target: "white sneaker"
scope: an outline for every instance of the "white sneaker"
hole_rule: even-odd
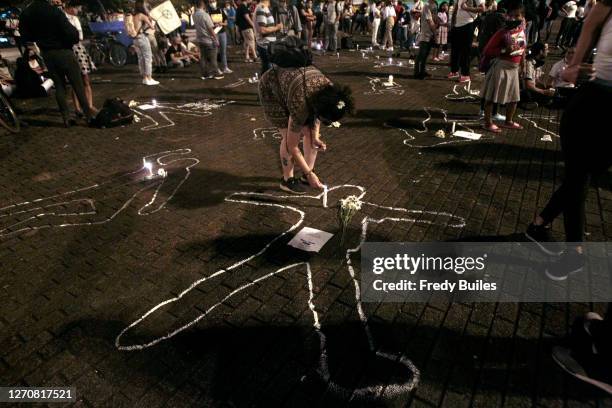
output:
[[[222,72],[225,74],[230,74],[234,72],[230,69],[226,67]]]
[[[506,120],[506,116],[498,113],[498,114],[492,116],[492,119],[496,121],[504,121]]]
[[[143,81],[143,84],[150,86],[159,85],[159,81],[158,81],[151,79],[152,80],[147,80]]]

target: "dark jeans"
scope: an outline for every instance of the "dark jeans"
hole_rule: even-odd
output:
[[[258,44],[256,46],[257,52],[261,60],[261,74],[264,75],[262,74],[271,68],[271,63],[269,57],[268,49],[267,44],[262,45]]]
[[[41,53],[50,76],[54,83],[56,91],[55,94],[59,109],[64,119],[68,119],[69,111],[66,96],[66,77],[71,85],[86,116],[88,119],[91,115],[90,107],[85,94],[84,85],[80,68],[75,55],[71,49],[63,49],[59,50],[48,50]]]
[[[567,242],[583,242],[585,214],[585,202],[591,177],[605,173],[612,164],[612,157],[611,153],[612,143],[609,134],[602,130],[608,128],[609,114],[609,105],[601,102],[612,98],[612,88],[608,88],[592,83],[588,83],[581,86],[575,95],[570,100],[562,117],[560,127],[561,146],[564,157],[565,169],[565,176],[562,184],[554,193],[546,206],[540,215],[547,225],[563,212],[564,218],[564,224]]]
[[[470,72],[470,62],[472,43],[472,39],[474,32],[474,27],[472,23],[459,27],[452,28],[451,39],[451,72],[455,73],[460,71],[461,75],[465,76],[469,76]]]
[[[414,75],[416,77],[420,77],[426,75],[426,69],[427,59],[431,51],[434,40],[433,39],[429,41],[421,41],[419,44],[419,52],[415,60],[415,64]]]
[[[560,46],[558,45],[568,46],[571,40],[572,33],[574,29],[576,23],[576,19],[572,18],[564,18],[561,23],[561,25],[555,41],[555,45]]]

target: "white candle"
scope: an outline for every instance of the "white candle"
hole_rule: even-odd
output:
[[[390,66],[391,64],[392,66],[392,59],[390,56],[388,60]]]
[[[359,49],[359,44],[356,44],[356,47],[358,51]]]
[[[152,168],[153,170],[153,164],[150,162],[144,161],[144,167],[148,172],[147,178],[148,177],[150,178],[153,177],[153,173]]]
[[[153,99],[152,101],[152,105],[155,107],[157,107],[157,103],[156,99]]]
[[[456,123],[454,120],[452,123],[451,135],[453,135],[455,132]]]
[[[337,54],[337,59],[339,59],[340,55],[338,51],[336,54]]]
[[[327,201],[328,189],[327,185],[323,185],[323,199],[322,197],[323,203],[323,207],[326,208],[327,208]]]
[[[393,75],[389,75],[388,79],[388,83],[390,84],[394,84],[393,83],[394,78]]]
[[[468,81],[467,86],[467,88],[468,94],[471,90],[471,81]]]

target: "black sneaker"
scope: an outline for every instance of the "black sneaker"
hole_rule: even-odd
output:
[[[559,243],[555,242],[552,238],[551,229],[545,226],[537,226],[532,223],[528,227],[525,233],[526,238],[531,241],[535,243],[539,248],[543,252],[548,255],[554,256],[558,256],[563,253],[563,249]]]
[[[558,346],[553,348],[552,353],[553,360],[565,371],[575,378],[595,386],[612,396],[612,366],[609,361],[601,358],[596,354],[585,352],[580,352],[567,348]]]
[[[308,190],[300,182],[297,178],[292,177],[285,181],[282,177],[279,187],[280,189],[289,193],[297,195],[304,195]]]
[[[574,250],[570,249],[562,253],[559,258],[551,262],[546,266],[545,273],[548,278],[557,281],[564,281],[572,274],[580,272],[584,269],[585,263],[585,258],[584,254],[579,253]]]

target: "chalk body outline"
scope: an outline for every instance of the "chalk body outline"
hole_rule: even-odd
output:
[[[347,249],[345,256],[348,272],[354,285],[356,308],[367,338],[370,351],[379,357],[401,364],[412,372],[410,379],[403,383],[399,384],[373,386],[350,390],[332,381],[329,371],[326,338],[323,332],[316,307],[313,301],[314,295],[311,266],[310,262],[300,262],[287,265],[265,274],[233,290],[218,302],[209,307],[195,318],[179,327],[146,343],[126,345],[121,343],[122,337],[132,329],[138,326],[149,317],[166,306],[179,301],[185,296],[200,285],[234,270],[263,255],[275,243],[301,226],[305,218],[306,212],[291,205],[267,201],[271,199],[290,200],[324,200],[324,194],[300,196],[250,192],[235,192],[225,198],[226,202],[277,208],[291,211],[299,215],[299,220],[290,227],[269,241],[263,248],[228,267],[222,268],[209,275],[195,281],[177,295],[164,300],[151,308],[121,331],[115,339],[115,348],[125,351],[143,350],[170,339],[204,319],[221,304],[233,296],[275,275],[297,267],[305,267],[307,272],[309,295],[308,306],[313,316],[313,326],[318,335],[320,349],[318,373],[333,392],[355,399],[367,399],[377,397],[389,398],[409,392],[418,384],[420,373],[417,367],[402,353],[389,353],[379,349],[370,330],[368,320],[362,307],[359,282],[356,276],[351,255],[360,251],[363,243],[367,239],[368,227],[371,223],[397,222],[419,223],[441,225],[432,220],[416,218],[420,216],[447,217],[455,222],[445,222],[446,227],[461,228],[465,227],[465,219],[445,212],[417,210],[384,206],[362,200],[363,205],[370,206],[375,209],[390,211],[398,216],[377,218],[366,216],[361,221],[362,227],[359,244],[353,248]],[[367,190],[361,186],[347,184],[330,187],[327,192],[342,188],[356,188],[360,193],[358,197],[361,201]]]

